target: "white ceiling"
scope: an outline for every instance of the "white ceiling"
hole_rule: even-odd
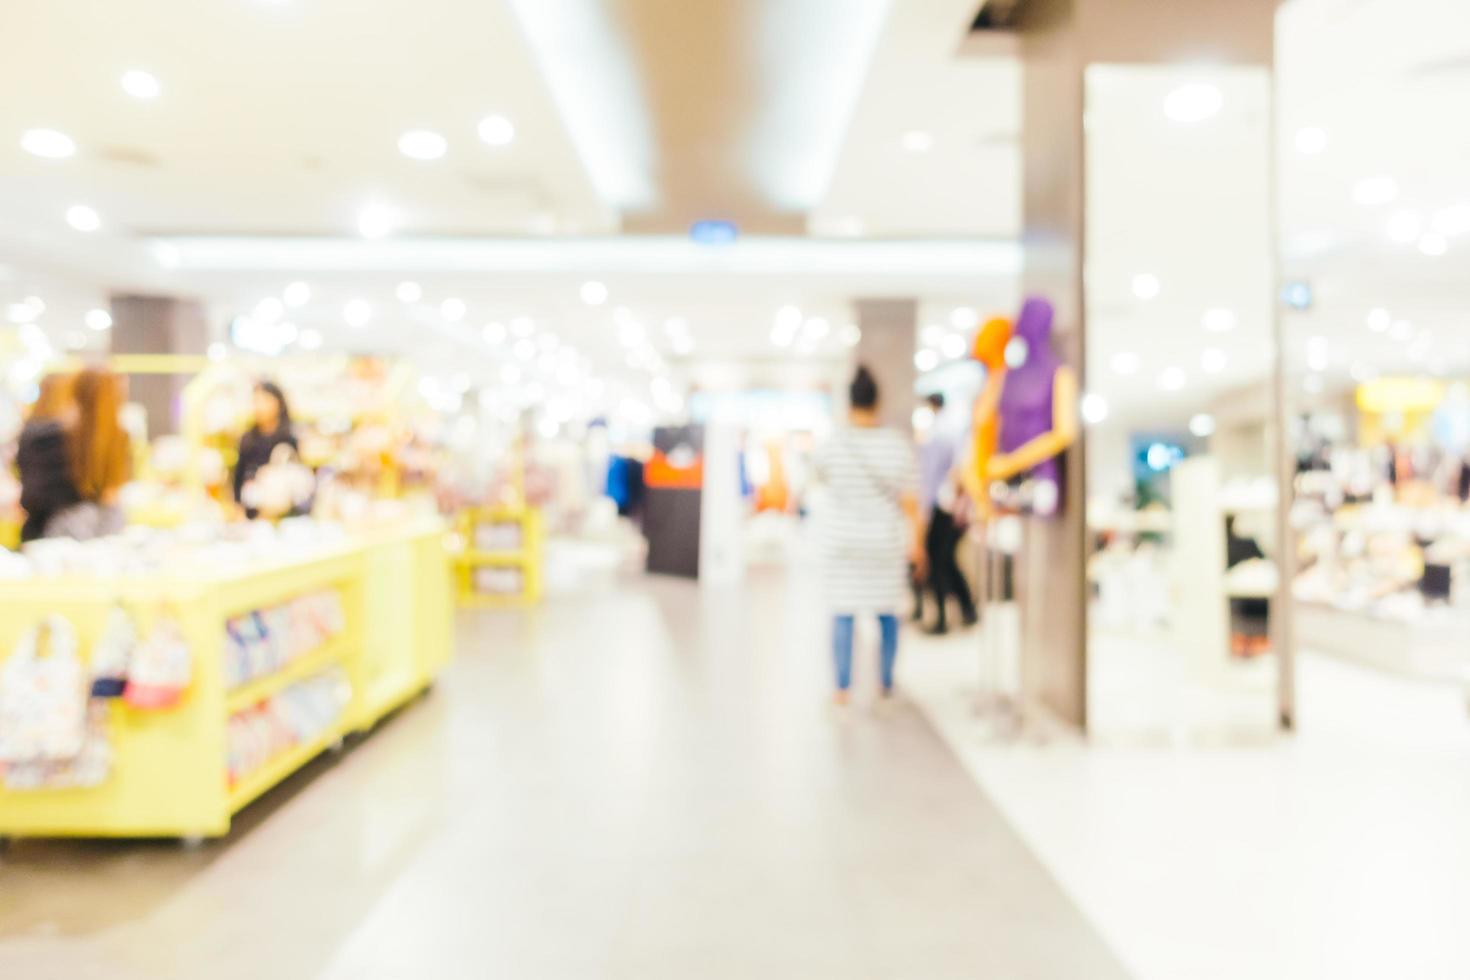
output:
[[[873,267],[886,243],[922,239],[907,254],[921,262],[939,239],[1015,241],[1019,233],[1019,68],[1013,57],[976,55],[964,37],[974,0],[890,1],[858,94],[829,103],[843,133],[827,186],[805,223],[814,237],[863,237],[875,250],[843,272],[784,260],[737,275],[713,265],[674,275],[665,255],[633,268],[616,260],[617,238],[579,237],[617,229],[628,201],[612,191],[577,113],[567,114],[567,80],[548,60],[562,22],[527,15],[527,3],[357,1],[156,0],[145,18],[119,4],[21,0],[6,12],[7,57],[1,61],[0,183],[0,300],[47,292],[47,326],[58,339],[76,330],[78,317],[111,289],[147,289],[203,297],[219,322],[303,277],[317,297],[298,319],[347,344],[441,350],[450,331],[426,309],[400,310],[391,294],[400,278],[421,279],[430,297],[461,296],[471,305],[466,325],[525,313],[617,367],[623,351],[608,342],[610,310],[620,304],[653,326],[672,315],[688,319],[700,358],[771,360],[770,316],[786,302],[842,324],[855,296],[917,295],[931,320],[957,305],[989,313],[1014,306],[1014,277],[1001,265],[925,275]],[[1331,369],[1323,383],[1346,384],[1353,365],[1470,371],[1465,318],[1470,249],[1455,241],[1440,259],[1386,241],[1383,224],[1401,207],[1432,215],[1464,199],[1470,134],[1458,121],[1470,99],[1470,6],[1459,0],[1289,0],[1280,16],[1278,96],[1281,227],[1289,274],[1311,279],[1318,303],[1310,315],[1288,318],[1296,364],[1313,336],[1331,340]],[[1093,183],[1118,190],[1094,197],[1087,278],[1094,323],[1091,385],[1117,405],[1179,418],[1220,391],[1265,375],[1270,296],[1258,284],[1270,251],[1241,202],[1260,192],[1257,164],[1266,111],[1253,81],[1217,72],[1226,103],[1217,120],[1184,130],[1164,120],[1161,100],[1172,86],[1208,71],[1202,67],[1121,77],[1091,115]],[[233,262],[159,264],[155,236],[219,235]],[[62,128],[78,141],[76,159],[41,161],[18,149],[19,133],[35,125]],[[583,258],[541,268],[486,259],[484,249],[536,240]],[[435,127],[450,139],[448,156],[431,163],[403,159],[394,144],[407,127]],[[388,243],[353,239],[357,210],[370,200],[390,207],[399,223]],[[1398,178],[1400,202],[1370,209],[1351,202],[1354,182],[1381,173]],[[793,70],[759,100],[791,98],[820,108],[821,79]],[[650,42],[609,33],[627,61],[615,86],[624,101],[640,93],[638,55]],[[778,44],[751,55],[751,63],[822,41],[821,25],[795,18]],[[516,143],[496,151],[475,138],[476,121],[494,111],[516,121]],[[163,97],[142,103],[121,93],[118,76],[136,66],[158,75]],[[1368,332],[1363,317],[1377,305],[1414,324],[1408,342]],[[369,330],[344,334],[340,305],[360,294],[381,313]],[[1147,360],[1136,377],[1108,379],[1114,337]],[[81,201],[101,212],[103,230],[84,236],[65,226],[65,208]],[[1240,325],[1228,337],[1203,335],[1199,318],[1212,305],[1233,309]],[[589,311],[576,297],[585,278],[605,280],[614,295],[603,310]],[[1140,304],[1129,291],[1133,274],[1148,271],[1164,282],[1159,299]],[[1292,144],[1304,126],[1327,130],[1326,152],[1305,157]],[[1167,399],[1153,382],[1171,364],[1188,372],[1186,391]],[[1228,369],[1208,378],[1198,368],[1200,348],[1228,347]],[[279,262],[280,235],[335,255]],[[603,133],[657,142],[669,136],[618,122]],[[659,182],[658,165],[631,146],[629,160]],[[910,130],[928,134],[927,152],[904,149]],[[600,0],[558,0],[557,11],[600,5]],[[735,41],[766,45],[753,29]]]
[[[1465,376],[1470,367],[1470,237],[1449,237],[1444,256],[1426,257],[1415,243],[1397,244],[1388,237],[1385,226],[1401,211],[1429,227],[1438,213],[1456,204],[1470,206],[1470,130],[1463,123],[1470,100],[1470,6],[1459,0],[1294,0],[1283,7],[1279,22],[1279,90],[1282,223],[1287,275],[1312,281],[1318,301],[1310,314],[1289,316],[1293,362],[1298,368],[1311,337],[1326,337],[1332,347],[1327,384],[1347,385],[1351,369],[1387,373],[1432,370]],[[1392,176],[1401,190],[1393,204],[1365,207],[1352,200],[1356,182],[1376,176]],[[1377,306],[1410,323],[1404,333],[1391,336],[1366,330],[1366,314]],[[1302,155],[1293,144],[1305,127],[1320,127],[1327,133],[1326,151],[1318,155]]]
[[[309,3],[267,3],[248,0],[154,0],[143,14],[134,4],[100,4],[78,0],[26,0],[8,7],[5,22],[6,54],[0,66],[0,134],[0,214],[13,220],[60,223],[66,207],[80,197],[99,211],[115,234],[198,233],[334,235],[355,233],[358,210],[377,201],[395,214],[399,232],[414,234],[490,234],[556,230],[590,234],[615,229],[617,216],[595,194],[510,12],[503,3],[470,3],[463,0],[315,0]],[[21,152],[17,137],[32,126],[59,129],[77,140],[77,157],[67,161],[43,161]],[[438,130],[450,141],[447,156],[423,163],[398,154],[399,134],[414,127]],[[502,149],[485,146],[475,134],[478,121],[492,112],[510,117],[517,129],[516,142]],[[162,97],[146,102],[124,95],[118,79],[134,67],[152,72],[162,84]]]
[[[965,48],[966,33],[978,6],[973,0],[908,0],[894,4],[877,48],[826,197],[810,216],[810,231],[820,235],[864,234],[881,237],[944,236],[1015,238],[1020,234],[1020,63],[1013,56],[978,56]],[[933,145],[922,153],[905,149],[903,139],[911,131],[928,135]]]

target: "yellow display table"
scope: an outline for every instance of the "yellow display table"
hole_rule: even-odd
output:
[[[539,511],[528,507],[471,508],[460,515],[458,525],[465,549],[455,557],[460,606],[471,608],[533,605],[540,600],[542,588],[542,531]],[[487,571],[508,573],[515,586],[502,592],[483,588],[480,576]],[[497,532],[510,531],[508,542],[497,540]]]
[[[191,682],[179,704],[164,710],[138,710],[120,700],[106,701],[113,763],[106,781],[90,788],[0,790],[0,835],[209,837],[227,834],[234,814],[345,735],[363,731],[429,685],[452,652],[453,589],[442,524],[425,520],[352,538],[351,543],[318,550],[310,558],[254,565],[221,574],[117,579],[40,579],[0,584],[0,658],[9,656],[21,634],[47,612],[66,616],[77,632],[81,659],[87,661],[113,607],[124,607],[145,634],[154,618],[164,614],[177,623],[193,657]],[[333,724],[310,741],[293,745],[231,782],[227,766],[229,719],[299,683],[335,670],[347,678],[351,695]],[[227,619],[333,589],[340,599],[343,627],[314,650],[294,658],[279,670],[229,688],[225,668]]]

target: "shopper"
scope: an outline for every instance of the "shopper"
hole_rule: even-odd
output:
[[[67,445],[67,428],[74,423],[76,412],[73,396],[74,375],[56,373],[46,375],[42,380],[38,397],[19,436],[16,459],[21,488],[20,503],[26,515],[21,534],[22,543],[41,537],[51,516],[81,502],[73,479]]]
[[[66,442],[70,473],[78,501],[54,512],[46,521],[43,536],[88,539],[118,533],[124,525],[124,516],[119,504],[119,494],[129,475],[130,440],[121,425],[120,414],[125,401],[125,382],[121,376],[105,369],[88,367],[77,374],[72,386],[72,396],[75,403],[74,421],[67,427]]]
[[[262,379],[256,383],[253,392],[253,424],[240,438],[233,483],[233,491],[236,502],[242,503],[242,490],[255,476],[258,471],[270,463],[276,448],[281,445],[288,445],[294,453],[299,449],[293,429],[288,403],[281,388],[270,380]],[[246,508],[246,516],[254,519],[257,515],[253,508]]]
[[[851,685],[855,618],[859,615],[877,615],[881,633],[881,691],[884,696],[892,695],[898,638],[898,612],[906,590],[906,557],[922,569],[925,560],[918,530],[914,456],[907,438],[878,424],[879,389],[870,371],[860,366],[850,386],[849,420],[815,453],[813,472],[826,488],[827,505],[821,522],[825,588],[833,617],[833,648],[836,676],[835,702],[847,704]]]
[[[956,446],[954,438],[946,431],[941,419],[945,401],[941,393],[931,393],[927,400],[935,420],[920,448],[921,514],[925,528],[925,549],[928,562],[927,584],[932,592],[936,608],[936,621],[927,631],[936,636],[948,632],[947,617],[948,598],[952,596],[958,601],[964,625],[973,625],[978,619],[970,588],[956,560],[956,550],[964,532],[956,517],[962,490],[956,469]],[[922,617],[922,605],[915,609],[917,619]]]

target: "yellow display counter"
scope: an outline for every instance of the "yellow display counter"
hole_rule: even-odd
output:
[[[112,609],[122,607],[144,634],[159,615],[174,620],[190,650],[191,681],[181,700],[171,708],[142,710],[119,700],[105,701],[113,760],[107,779],[89,788],[0,789],[0,836],[212,837],[227,834],[233,815],[347,734],[369,730],[382,717],[427,687],[452,654],[453,579],[442,523],[427,519],[352,537],[350,543],[314,551],[311,558],[257,564],[218,574],[117,579],[43,579],[0,583],[0,661],[9,656],[21,634],[46,613],[59,613],[76,629],[80,658],[86,663]],[[227,620],[331,590],[340,599],[341,627],[318,646],[271,672],[230,687],[226,670]],[[232,780],[228,768],[229,720],[298,684],[329,674],[333,679],[346,678],[345,702],[328,729],[275,755]]]

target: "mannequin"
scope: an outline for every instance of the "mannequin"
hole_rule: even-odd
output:
[[[1054,311],[1049,301],[1034,297],[1025,302],[1004,356],[1008,367],[999,400],[999,454],[992,456],[986,471],[990,479],[1019,485],[1021,509],[1044,517],[1056,514],[1062,504],[1062,485],[1059,458],[1075,441],[1078,433],[1077,412],[1077,381],[1071,369],[1061,363],[1050,346]]]
[[[974,506],[977,520],[983,521],[989,518],[992,509],[990,493],[986,492],[989,464],[994,455],[998,437],[998,410],[1006,372],[1005,351],[1012,334],[1011,322],[1005,318],[994,318],[987,322],[976,335],[972,348],[972,358],[985,367],[985,382],[973,405],[970,462],[963,470],[965,488]]]

